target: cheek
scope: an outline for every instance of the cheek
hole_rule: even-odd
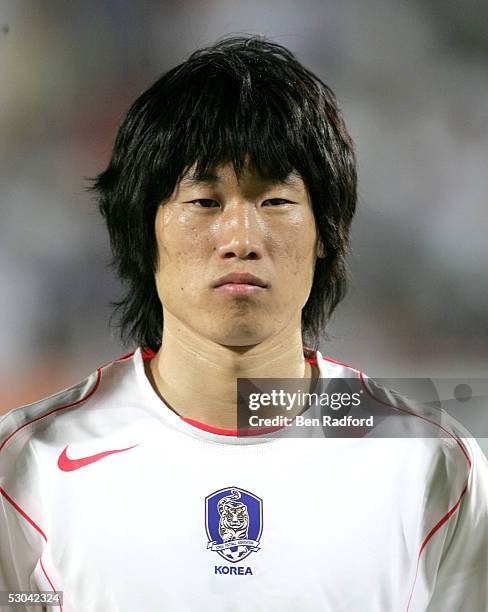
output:
[[[161,214],[155,225],[158,254],[158,264],[155,275],[156,285],[161,302],[169,308],[192,303],[200,295],[203,276],[202,271],[206,269],[208,261],[208,253],[211,248],[208,232],[202,232],[193,219],[189,219],[187,215],[169,210],[167,214]]]
[[[309,283],[309,278],[313,276],[313,270],[315,262],[315,247],[316,235],[315,226],[312,219],[300,218],[287,226],[286,231],[283,235],[284,240],[278,240],[276,247],[279,253],[280,263],[280,268],[284,270],[288,276],[304,284]]]
[[[193,219],[183,212],[169,209],[158,214],[155,226],[158,251],[158,274],[169,274],[173,271],[191,270],[203,256],[208,247],[208,239],[204,233],[200,231]]]

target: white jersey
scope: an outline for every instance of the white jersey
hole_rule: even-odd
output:
[[[82,382],[47,399],[11,411],[0,420],[0,538],[0,591],[64,591],[63,612],[154,612],[158,611],[265,612],[484,612],[488,611],[488,463],[476,441],[455,431],[456,423],[451,421],[452,435],[439,438],[373,438],[300,439],[266,436],[240,437],[180,418],[162,402],[145,375],[144,360],[150,357],[139,351],[103,367]],[[359,371],[324,357],[317,351],[315,356],[322,378],[360,377]]]

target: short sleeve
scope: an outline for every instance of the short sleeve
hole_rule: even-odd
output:
[[[36,590],[31,579],[40,555],[36,549],[41,547],[40,535],[27,532],[33,529],[15,507],[12,500],[2,487],[0,499],[0,591]]]
[[[35,576],[45,543],[45,536],[29,509],[31,498],[38,498],[38,483],[33,467],[35,462],[28,436],[20,436],[21,444],[16,444],[17,440],[10,439],[12,431],[17,427],[16,414],[11,412],[0,420],[0,444],[1,448],[0,459],[0,591],[14,592],[19,591],[37,591],[38,587],[35,583]],[[16,610],[24,609],[16,606]]]
[[[445,540],[430,601],[426,612],[488,612],[488,462],[483,452],[474,438],[463,438],[462,442],[466,448],[471,458],[471,467],[466,490],[458,507],[450,519],[449,534]]]

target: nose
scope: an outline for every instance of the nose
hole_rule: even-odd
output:
[[[233,205],[228,207],[221,217],[221,225],[218,232],[218,241],[217,252],[220,257],[228,259],[235,257],[241,259],[260,259],[263,253],[262,240],[262,232],[256,210],[254,205],[241,202],[237,202]]]

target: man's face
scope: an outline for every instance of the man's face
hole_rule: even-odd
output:
[[[317,233],[310,198],[301,177],[292,173],[284,183],[269,184],[249,170],[238,180],[231,163],[216,169],[215,174],[198,181],[192,180],[191,171],[180,181],[171,197],[160,206],[156,215],[155,228],[158,250],[158,265],[155,277],[158,294],[165,314],[169,312],[196,333],[214,342],[228,346],[248,346],[260,343],[290,326],[300,329],[301,311],[308,298],[312,284],[316,252]],[[232,277],[229,282],[222,284],[222,277],[235,273],[248,273],[260,280]]]

